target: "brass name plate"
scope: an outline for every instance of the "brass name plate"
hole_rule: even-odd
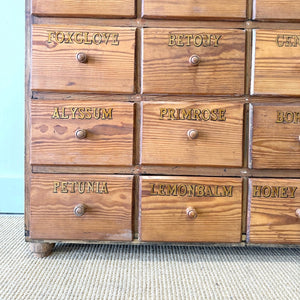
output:
[[[253,188],[252,193],[252,197],[274,198],[295,198],[295,193],[297,189],[297,187],[289,186],[275,186],[263,185],[265,186],[258,185],[254,185]]]
[[[219,46],[219,42],[222,37],[222,35],[214,34],[203,33],[199,34],[169,34],[169,39],[168,46],[172,47],[174,46],[178,47],[182,47],[186,46],[187,47],[191,46],[198,47],[217,47]]]
[[[89,181],[54,181],[53,184],[53,193],[77,193],[82,194],[86,193],[107,194],[109,193],[107,185],[107,182]]]
[[[232,197],[234,187],[231,185],[216,185],[194,184],[188,184],[184,183],[174,184],[165,184],[163,183],[159,184],[151,183],[150,186],[151,186],[150,193],[151,195],[164,196],[172,196],[185,197],[183,196],[192,197]]]
[[[287,124],[291,123],[298,124],[300,121],[300,112],[286,111],[277,111],[277,116],[276,123],[280,123]]]
[[[165,119],[170,120],[186,120],[207,121],[226,121],[226,109],[210,109],[206,108],[202,109],[192,108],[187,109],[183,108],[160,108],[160,118],[161,120]]]
[[[91,44],[100,45],[108,45],[119,46],[120,43],[119,38],[120,34],[112,32],[81,32],[49,31],[48,34],[48,43],[69,44],[80,44],[93,45]]]
[[[276,43],[278,47],[299,47],[300,45],[300,36],[298,35],[280,34],[278,34],[276,38]]]
[[[109,108],[89,107],[55,107],[53,113],[51,114],[51,118],[54,119],[77,119],[81,120],[86,119],[94,119],[98,120],[100,119],[104,120],[109,119],[113,119],[113,108]]]

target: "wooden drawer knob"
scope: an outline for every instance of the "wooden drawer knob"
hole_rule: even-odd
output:
[[[192,55],[189,59],[189,63],[194,66],[195,66],[199,65],[200,61],[200,57],[197,55]]]
[[[300,208],[298,208],[297,210],[296,208],[295,214],[299,219],[300,217]]]
[[[78,216],[79,217],[84,215],[86,211],[86,206],[83,204],[79,204],[75,206],[74,211],[75,216]]]
[[[76,54],[76,58],[78,62],[83,63],[87,63],[88,59],[87,55],[85,53],[81,52],[80,52]]]
[[[196,210],[192,207],[188,207],[186,210],[186,214],[189,218],[193,219],[197,218],[198,215]]]
[[[191,129],[187,131],[187,135],[189,139],[196,139],[199,135],[199,131],[194,129]]]
[[[87,130],[83,129],[78,129],[77,131],[76,129],[75,136],[76,138],[81,139],[85,139],[87,136]]]

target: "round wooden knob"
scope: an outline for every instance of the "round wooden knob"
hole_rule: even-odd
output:
[[[200,61],[200,57],[197,55],[192,55],[189,59],[189,63],[194,66],[195,66],[199,65]]]
[[[88,59],[86,54],[82,52],[80,52],[76,54],[76,58],[78,62],[83,63],[87,63]]]
[[[198,215],[196,210],[192,207],[188,207],[186,210],[186,214],[189,218],[193,219],[197,218]]]
[[[83,129],[78,129],[77,131],[76,129],[75,136],[76,138],[81,139],[85,139],[87,136],[87,130]]]
[[[189,139],[196,139],[199,135],[199,131],[194,129],[191,129],[187,131],[187,135]]]
[[[299,219],[300,217],[300,208],[298,208],[297,210],[296,208],[295,214]]]
[[[84,215],[86,211],[86,206],[83,204],[79,204],[75,206],[74,211],[75,216],[78,216],[79,217]]]

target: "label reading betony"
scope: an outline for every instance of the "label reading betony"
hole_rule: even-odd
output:
[[[118,46],[120,42],[119,39],[119,33],[109,32],[74,32],[54,31],[48,31],[48,38],[47,43],[70,44],[78,44],[93,45],[91,44],[100,45],[109,45]]]
[[[56,181],[54,182],[53,183],[53,193],[77,193],[81,194],[86,193],[107,194],[109,193],[107,185],[107,182],[89,181]]]
[[[100,119],[104,120],[109,119],[113,119],[113,108],[109,108],[89,107],[55,107],[53,113],[51,114],[51,118],[54,119],[77,119],[81,120],[86,119],[96,119],[96,120]]]
[[[279,111],[278,109],[277,114],[276,123],[280,123],[287,124],[291,123],[298,124],[300,121],[300,112],[286,111]]]
[[[211,109],[205,108],[201,109],[195,108],[175,108],[177,109],[171,108],[160,108],[160,119],[163,120],[163,119],[170,120],[183,120],[206,121],[226,121],[226,109],[221,108]]]
[[[150,194],[160,196],[174,196],[183,197],[185,196],[190,197],[232,197],[234,187],[225,185],[215,185],[195,184],[179,183],[175,184],[153,183],[152,182],[150,190]]]
[[[259,185],[255,185],[253,186],[252,197],[275,198],[295,198],[295,193],[297,189],[297,187],[289,186],[269,186],[267,185],[263,186]]]
[[[218,47],[220,41],[222,37],[222,35],[216,34],[200,33],[202,34],[187,34],[181,33],[183,34],[169,34],[168,45],[169,46],[174,47],[172,46],[182,47],[187,46],[187,47],[191,46],[198,47]]]

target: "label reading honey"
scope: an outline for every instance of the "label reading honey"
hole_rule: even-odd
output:
[[[98,120],[100,119],[104,120],[109,119],[113,119],[113,108],[109,108],[89,107],[55,107],[53,113],[51,114],[51,118],[54,119],[77,119],[81,120],[86,119],[94,119]]]
[[[109,193],[107,185],[107,182],[83,181],[56,181],[54,182],[53,183],[53,193],[77,193],[81,194],[86,193],[107,194]]]
[[[191,46],[198,47],[217,47],[219,46],[219,42],[222,37],[222,35],[214,34],[203,33],[201,34],[169,34],[169,39],[168,46],[174,47],[172,46],[182,47],[187,46],[187,47]]]
[[[300,121],[300,112],[286,111],[277,111],[277,116],[276,123],[290,124],[291,123],[298,124]]]
[[[150,194],[160,196],[172,196],[185,197],[183,196],[192,197],[232,197],[234,186],[218,185],[191,184],[182,183],[174,184],[155,183],[151,185]]]
[[[118,46],[120,42],[119,39],[119,33],[107,32],[73,32],[53,31],[49,31],[48,34],[48,38],[47,43],[70,44],[80,44],[93,45],[91,44],[100,45],[109,45]]]
[[[297,187],[289,186],[270,186],[266,185],[266,186],[255,185],[253,186],[252,197],[277,198],[295,198],[295,193],[297,189]]]
[[[163,119],[170,120],[184,120],[205,121],[226,121],[226,109],[221,108],[213,109],[204,108],[204,109],[191,108],[185,109],[187,108],[160,108],[160,119],[163,120]]]
[[[294,35],[282,34],[278,34],[276,38],[276,43],[278,47],[296,47],[300,46],[300,36]]]

